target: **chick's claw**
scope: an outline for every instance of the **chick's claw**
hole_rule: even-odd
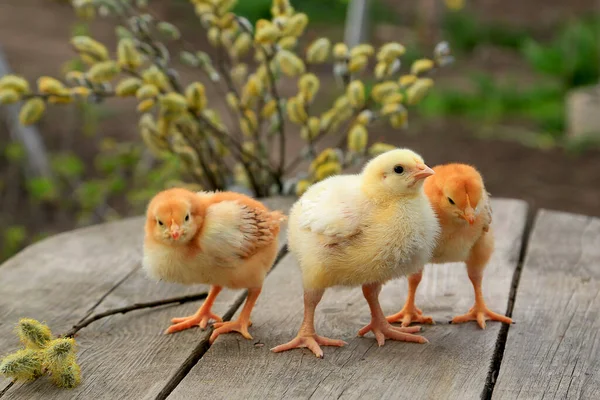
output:
[[[508,324],[512,324],[512,319],[508,317],[494,312],[490,310],[484,305],[476,305],[470,309],[468,313],[454,317],[451,322],[454,324],[462,323],[470,321],[476,321],[481,329],[486,329],[486,320],[498,321],[504,323]]]
[[[384,320],[384,322],[372,322],[359,330],[358,335],[360,338],[369,332],[373,332],[379,346],[383,346],[385,342],[385,339],[389,339],[401,341],[420,343],[427,343],[429,342],[425,337],[412,334],[421,331],[421,326],[401,327],[394,327]]]
[[[431,324],[435,324],[431,316],[424,316],[421,310],[415,306],[411,307],[405,305],[402,310],[397,313],[390,316],[386,317],[386,319],[389,323],[393,323],[400,322],[402,327],[407,327],[412,323]]]
[[[206,328],[210,320],[222,321],[221,317],[209,311],[204,312],[200,312],[191,316],[174,318],[170,321],[174,324],[167,329],[165,333],[169,334],[177,332],[197,326],[198,326],[202,329]]]
[[[330,346],[341,347],[348,344],[341,340],[330,339],[325,337],[319,336],[315,334],[310,336],[298,336],[288,343],[277,346],[270,350],[276,353],[299,348],[307,348],[313,352],[317,358],[323,358],[323,352],[320,346]]]

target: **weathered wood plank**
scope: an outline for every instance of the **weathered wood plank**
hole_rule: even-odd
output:
[[[83,318],[102,296],[111,290],[136,269],[140,267],[141,252],[139,232],[142,228],[142,220],[138,218],[125,221],[100,225],[82,229],[52,237],[27,248],[0,266],[0,338],[0,356],[12,351],[18,346],[18,341],[13,332],[14,327],[20,318],[25,317],[34,318],[48,323],[55,333],[65,332],[74,323]],[[3,380],[0,385],[2,389],[9,381]]]
[[[252,319],[254,342],[245,341],[233,336],[214,344],[173,392],[169,399],[186,399],[199,395],[213,399],[236,398],[342,398],[479,399],[482,394],[501,324],[490,322],[484,332],[474,324],[451,325],[447,323],[455,314],[467,312],[473,302],[472,288],[462,265],[428,266],[417,299],[424,311],[433,315],[438,325],[425,327],[424,334],[431,342],[424,345],[389,341],[379,349],[373,337],[356,338],[357,330],[369,321],[368,307],[359,289],[343,289],[329,290],[317,310],[317,331],[324,336],[346,340],[350,344],[342,348],[324,348],[325,357],[322,361],[304,349],[275,354],[268,351],[271,347],[288,341],[295,335],[302,319],[302,291],[300,273],[293,255],[288,255],[269,277]],[[502,312],[506,309],[513,274],[517,265],[528,207],[519,200],[494,200],[494,227],[497,233],[497,249],[488,267],[484,281],[484,290],[490,307]],[[403,303],[406,293],[406,279],[387,284],[381,295],[383,309],[388,313],[396,312]]]
[[[169,326],[171,317],[193,314],[201,302],[196,302],[177,306],[169,306],[158,309],[142,310],[122,315],[113,316],[94,323],[80,332],[77,339],[80,348],[79,357],[83,378],[82,384],[78,388],[68,391],[55,388],[43,379],[30,384],[16,385],[5,394],[5,399],[25,399],[36,398],[69,399],[75,397],[99,399],[130,398],[155,398],[178,372],[188,357],[197,356],[206,350],[209,331],[192,329],[172,335],[163,335],[164,330]],[[192,287],[154,282],[148,279],[143,270],[137,269],[125,280],[102,298],[96,310],[98,312],[136,302],[154,300],[208,290],[208,286],[196,285]],[[128,232],[132,238],[128,241],[113,243],[114,251],[132,252],[136,264],[141,262],[141,247],[143,236],[141,221],[135,221],[136,230]],[[233,313],[239,304],[242,291],[224,290],[217,299],[214,311],[219,314]],[[288,198],[265,200],[270,207],[287,212],[293,200]],[[101,268],[105,271],[115,267],[109,259]],[[74,324],[78,319],[70,318],[63,325]],[[283,247],[285,236],[285,224],[280,237]],[[37,313],[42,319],[46,315],[43,309]],[[64,263],[68,266],[77,260],[73,258]],[[70,288],[62,290],[68,298]],[[106,236],[115,235],[113,231],[106,231]],[[17,314],[22,314],[19,308],[15,307]],[[78,259],[87,260],[83,254]],[[42,282],[38,282],[38,287],[44,286]],[[12,345],[16,346],[16,338]],[[103,250],[108,251],[106,245]]]
[[[600,219],[548,211],[539,211],[529,243],[512,315],[519,322],[510,328],[498,379],[493,391],[492,399],[539,399],[543,398],[578,399],[600,399]]]

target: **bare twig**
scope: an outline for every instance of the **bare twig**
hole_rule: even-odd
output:
[[[153,308],[165,305],[174,304],[182,304],[207,298],[208,293],[205,292],[195,294],[171,298],[149,302],[143,303],[135,303],[129,306],[108,310],[104,312],[92,315],[91,317],[85,319],[72,327],[72,329],[60,336],[63,337],[73,337],[82,329],[94,322],[112,315],[123,314],[133,311],[148,308]]]

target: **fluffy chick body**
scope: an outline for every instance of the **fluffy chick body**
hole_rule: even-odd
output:
[[[305,288],[320,289],[338,285],[345,286],[355,286],[376,282],[384,282],[419,271],[432,254],[439,231],[439,225],[430,204],[424,196],[417,196],[401,201],[383,201],[371,198],[362,189],[362,175],[333,176],[309,188],[300,201],[295,204],[290,213],[289,230],[289,247],[299,260]],[[345,215],[346,220],[331,221],[333,217],[340,214]],[[311,224],[317,226],[317,232],[305,228]],[[322,195],[329,196],[328,200],[315,202]]]
[[[301,347],[308,347],[318,357],[324,356],[320,346],[343,346],[345,342],[316,335],[314,327],[314,312],[326,288],[334,286],[362,286],[363,293],[371,311],[371,323],[359,330],[359,336],[373,332],[379,345],[383,345],[386,338],[423,343],[428,342],[424,337],[412,334],[419,331],[420,327],[400,328],[392,327],[385,319],[378,298],[383,282],[419,271],[427,260],[431,258],[439,231],[439,224],[423,189],[423,180],[434,173],[419,155],[407,149],[396,149],[380,155],[369,162],[360,174],[331,177],[310,187],[291,209],[288,233],[288,246],[298,260],[302,272],[304,289],[304,318],[297,336],[289,342],[275,347],[272,351],[279,352]]]

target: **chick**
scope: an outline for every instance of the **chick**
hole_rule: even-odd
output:
[[[157,194],[148,205],[145,232],[143,265],[149,276],[155,279],[186,284],[212,284],[211,289],[204,303],[194,315],[181,318],[174,318],[166,333],[171,333],[197,326],[204,329],[211,319],[220,322],[214,324],[215,329],[210,338],[210,344],[222,333],[238,332],[248,339],[252,338],[248,331],[251,312],[260,293],[265,276],[272,266],[278,251],[278,235],[281,223],[286,217],[278,211],[270,211],[260,202],[241,194],[230,192],[202,192],[196,193],[180,188],[173,188]],[[225,322],[211,311],[215,299],[223,287],[235,289],[248,288],[248,297],[237,321]]]
[[[392,279],[416,273],[431,256],[439,230],[439,224],[422,188],[423,180],[434,173],[419,155],[407,149],[395,149],[382,154],[370,161],[359,175],[342,175],[331,177],[310,187],[291,209],[288,233],[288,247],[297,258],[302,272],[304,291],[304,318],[297,337],[286,344],[275,347],[271,351],[278,352],[307,346],[318,358],[324,356],[320,346],[342,346],[347,343],[317,335],[314,326],[314,312],[326,288],[337,286],[362,286],[362,290],[371,312],[371,323],[359,330],[359,337],[372,330],[380,347],[388,339],[426,343],[426,338],[412,334],[420,331],[420,327],[399,328],[391,326],[386,320],[378,299],[382,284]]]
[[[479,172],[473,167],[465,164],[449,164],[434,167],[435,175],[425,180],[424,189],[439,219],[442,230],[441,236],[430,263],[465,262],[475,293],[475,303],[468,313],[453,318],[452,323],[459,323],[475,320],[483,330],[486,326],[486,320],[493,320],[511,324],[511,318],[493,312],[487,308],[483,297],[481,285],[484,270],[494,249],[494,236],[490,225],[492,221],[492,212],[488,194],[484,186],[483,179]],[[415,294],[420,281],[422,272],[417,272],[408,278],[409,290],[406,302],[401,311],[386,318],[390,322],[402,322],[402,326],[408,326],[411,322],[424,323],[433,323],[432,318],[424,315],[415,305]]]

